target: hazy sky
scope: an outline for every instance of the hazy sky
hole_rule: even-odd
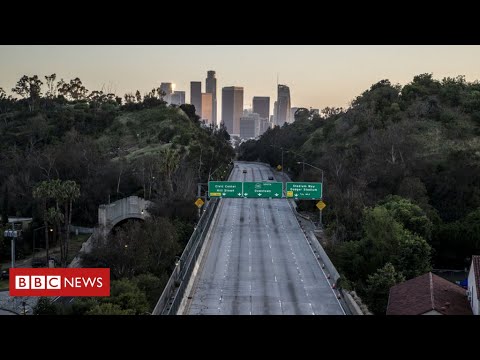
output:
[[[225,86],[244,86],[244,107],[251,106],[253,96],[271,96],[271,108],[276,97],[277,72],[281,83],[290,86],[292,106],[320,108],[327,106],[347,106],[352,99],[381,79],[388,79],[393,83],[407,84],[415,75],[429,72],[437,79],[449,76],[465,75],[469,82],[480,78],[480,46],[344,46],[202,46],[198,45],[186,46],[159,45],[143,46],[113,46],[107,45],[77,46],[0,46],[0,86],[8,92],[22,75],[39,75],[43,81],[45,75],[56,73],[58,78],[69,80],[78,76],[89,90],[100,90],[102,85],[120,95],[139,89],[143,94],[164,82],[176,83],[176,89],[186,91],[186,101],[190,101],[189,82],[202,80],[202,91],[205,91],[205,81],[207,70],[215,70],[217,74],[218,113],[221,114],[221,88]]]

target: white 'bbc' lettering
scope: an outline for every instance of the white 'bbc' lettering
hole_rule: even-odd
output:
[[[61,276],[50,276],[34,275],[30,276],[16,276],[15,281],[15,288],[19,290],[34,289],[61,289]]]

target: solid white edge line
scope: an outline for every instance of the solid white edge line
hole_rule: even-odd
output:
[[[312,246],[309,244],[308,239],[303,231],[302,232],[301,226],[296,216],[288,199],[287,200],[290,208],[302,234],[304,238],[307,242],[307,244],[311,251],[323,274],[328,284],[330,289],[332,292],[342,311],[344,315],[347,315],[337,296],[335,292],[331,286],[325,273],[313,250]],[[315,241],[319,241],[316,238]]]

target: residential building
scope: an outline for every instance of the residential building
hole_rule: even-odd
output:
[[[480,315],[480,255],[473,255],[468,277],[467,288],[468,286],[468,299],[470,303],[471,308],[474,315]]]
[[[430,272],[393,286],[390,290],[386,315],[472,315],[472,311],[468,302],[465,289]]]

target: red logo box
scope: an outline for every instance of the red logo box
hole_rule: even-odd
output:
[[[10,296],[110,296],[110,268],[44,268],[40,269],[26,268],[10,268],[9,273],[9,284]]]

